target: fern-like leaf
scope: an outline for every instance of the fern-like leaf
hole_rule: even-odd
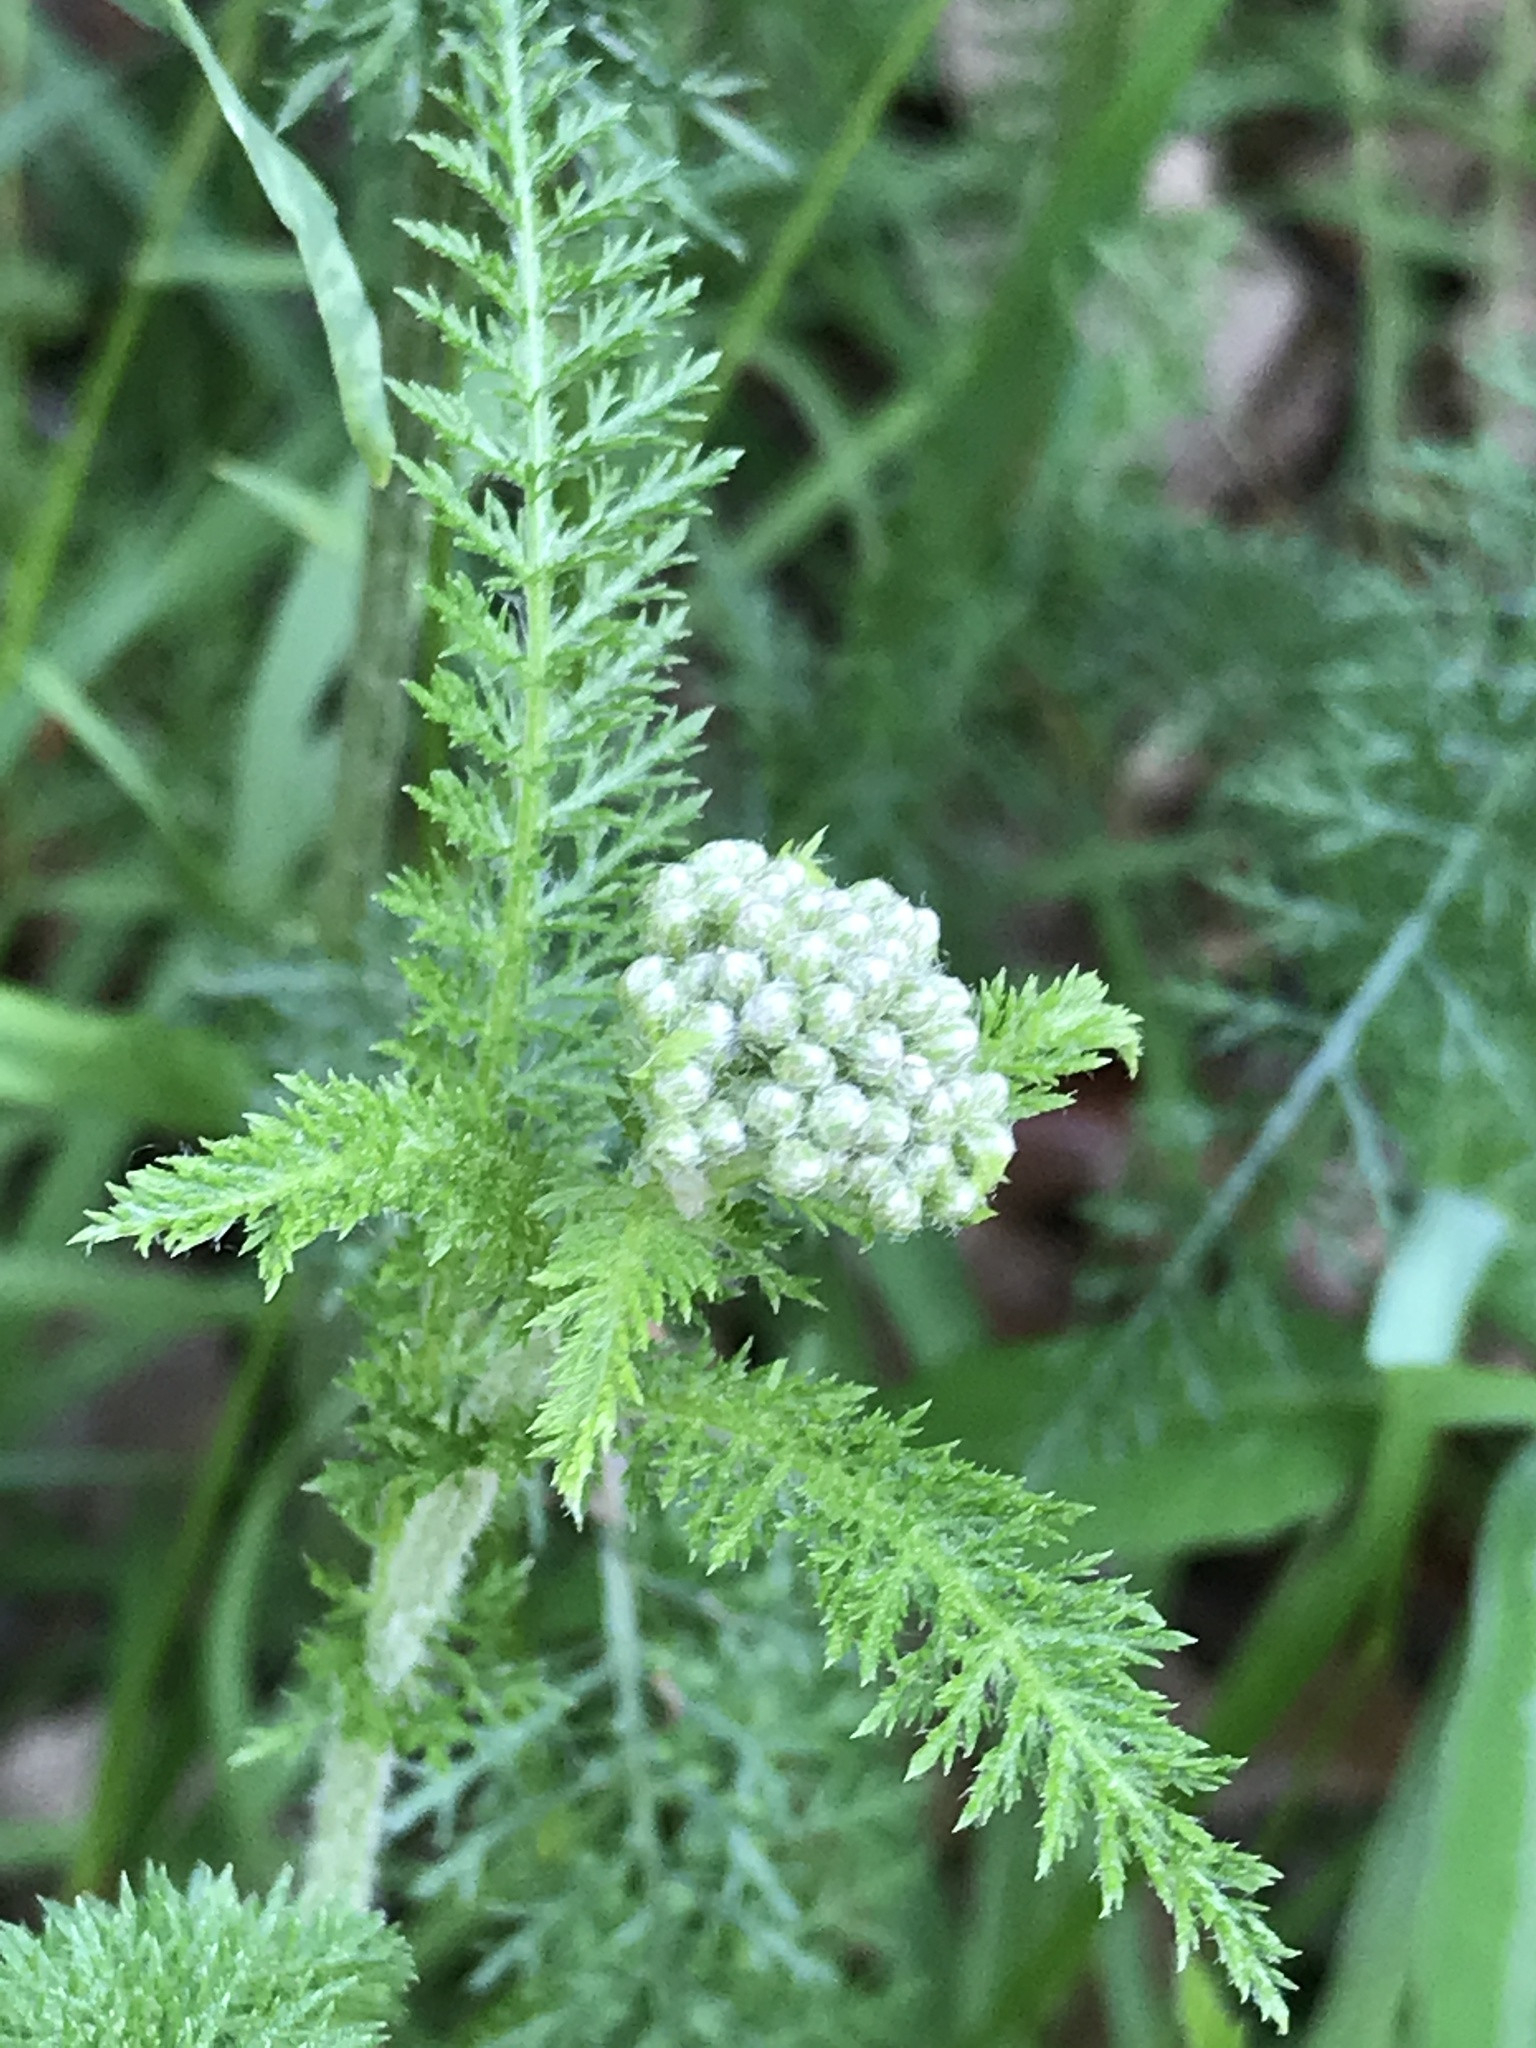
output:
[[[419,1140],[420,1106],[395,1079],[372,1085],[354,1078],[282,1076],[291,1097],[280,1114],[251,1114],[245,1132],[137,1169],[124,1184],[111,1186],[112,1208],[94,1213],[72,1242],[92,1245],[127,1239],[143,1254],[156,1242],[175,1255],[244,1225],[244,1248],[255,1253],[269,1299],[292,1267],[296,1253],[327,1231],[345,1235],[370,1216],[394,1208],[409,1208],[432,1142]]]
[[[1042,989],[1034,975],[1018,986],[1010,986],[1001,973],[979,990],[983,1064],[1003,1073],[1011,1082],[1013,1115],[1023,1118],[1058,1106],[1071,1099],[1060,1078],[1102,1066],[1111,1054],[1119,1056],[1134,1075],[1138,1065],[1141,1045],[1138,1021],[1127,1009],[1111,1002],[1098,975],[1076,968]]]
[[[1106,1910],[1120,1902],[1131,1862],[1139,1862],[1172,1918],[1181,1957],[1208,1933],[1235,1985],[1271,2019],[1284,2023],[1282,1948],[1252,1898],[1273,1876],[1259,1859],[1212,1838],[1179,1802],[1220,1784],[1227,1766],[1168,1718],[1168,1707],[1136,1677],[1180,1642],[1145,1601],[1097,1571],[1094,1558],[1050,1558],[1080,1511],[914,1441],[915,1423],[869,1407],[864,1389],[733,1366],[701,1371],[696,1361],[653,1390],[640,1429],[661,1498],[679,1504],[694,1543],[711,1567],[742,1562],[787,1527],[812,1567],[832,1658],[851,1651],[865,1679],[884,1682],[866,1729],[921,1728],[913,1772],[980,1755],[962,1812],[964,1824],[979,1823],[1035,1785],[1042,1800],[1041,1870],[1051,1867],[1086,1826],[1092,1826]]]

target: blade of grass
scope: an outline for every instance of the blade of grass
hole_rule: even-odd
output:
[[[0,700],[19,685],[98,444],[148,312],[152,293],[129,273],[112,316],[81,385],[71,426],[50,467],[37,510],[12,561],[0,631]],[[218,112],[199,94],[159,181],[145,225],[140,253],[170,242],[220,134]],[[225,57],[229,70],[238,76],[253,57],[263,0],[230,0],[223,21]]]
[[[1413,1924],[1410,1975],[1417,2048],[1526,2048],[1536,2036],[1536,1444],[1530,1444],[1512,1461],[1497,1486],[1486,1516],[1478,1554],[1466,1657],[1441,1744],[1423,1887]]]
[[[924,547],[940,546],[941,561],[960,547],[970,553],[1021,489],[1050,429],[1076,346],[1076,297],[1092,266],[1094,241],[1131,210],[1151,154],[1167,127],[1177,100],[1226,10],[1227,0],[1165,0],[1143,11],[1120,77],[1101,81],[1099,107],[1067,142],[1044,197],[973,335],[966,341],[952,399],[937,419],[909,496]],[[911,582],[904,549],[884,583]],[[934,519],[942,518],[946,533],[935,535]]]
[[[1352,1891],[1343,1926],[1332,1953],[1328,1976],[1305,2041],[1305,2048],[1398,2048],[1402,2038],[1399,2021],[1412,1954],[1403,1932],[1412,1922],[1422,1886],[1437,1757],[1450,1689],[1440,1682],[1420,1712],[1409,1749],[1397,1770],[1389,1798],[1374,1823]]]
[[[813,242],[851,166],[872,135],[889,104],[934,32],[949,0],[911,0],[884,51],[845,116],[839,130],[812,173],[796,205],[785,220],[753,282],[733,314],[722,339],[712,410],[718,415],[745,363],[749,360],[777,310],[788,285]]]
[[[270,205],[293,237],[326,338],[342,412],[350,436],[374,484],[383,487],[393,468],[394,442],[385,392],[379,327],[339,227],[333,202],[310,170],[249,111],[232,77],[183,0],[160,0],[172,29],[196,59],[230,130],[241,147]]]

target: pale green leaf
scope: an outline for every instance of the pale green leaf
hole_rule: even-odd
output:
[[[184,0],[160,0],[169,26],[195,57],[224,116],[274,211],[294,238],[323,327],[347,429],[374,483],[382,488],[390,474],[395,452],[386,398],[379,327],[338,224],[334,204],[309,169],[251,113]]]

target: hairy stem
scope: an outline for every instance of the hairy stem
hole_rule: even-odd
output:
[[[644,1696],[644,1648],[628,1545],[628,1505],[624,1481],[625,1460],[612,1452],[605,1458],[602,1487],[591,1503],[591,1512],[600,1529],[603,1630],[615,1701],[614,1723],[629,1793],[631,1839],[649,1881],[659,1879],[662,1857],[647,1753],[647,1721]]]
[[[385,1810],[396,1758],[388,1745],[377,1747],[362,1738],[348,1738],[337,1732],[327,1746],[314,1802],[306,1860],[305,1890],[308,1897],[364,1910],[371,1905],[375,1893]]]
[[[386,1710],[399,1700],[437,1633],[450,1621],[470,1555],[494,1508],[499,1488],[497,1474],[485,1468],[473,1468],[442,1482],[412,1507],[396,1539],[376,1553],[364,1666],[374,1697]],[[389,1741],[335,1730],[329,1743],[315,1797],[306,1864],[306,1889],[310,1896],[365,1907],[372,1901],[395,1757]]]

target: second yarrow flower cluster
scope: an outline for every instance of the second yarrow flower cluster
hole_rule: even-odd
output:
[[[837,888],[808,861],[788,853],[774,858],[754,842],[722,839],[659,871],[650,895],[645,953],[624,973],[623,994],[643,1047],[633,1082],[643,1122],[642,1157],[688,1215],[755,1186],[791,1204],[810,1204],[865,1234],[907,1235],[928,1223],[953,1228],[979,1218],[1013,1151],[1006,1079],[982,1065],[972,992],[938,965],[939,920],[878,879]]]

